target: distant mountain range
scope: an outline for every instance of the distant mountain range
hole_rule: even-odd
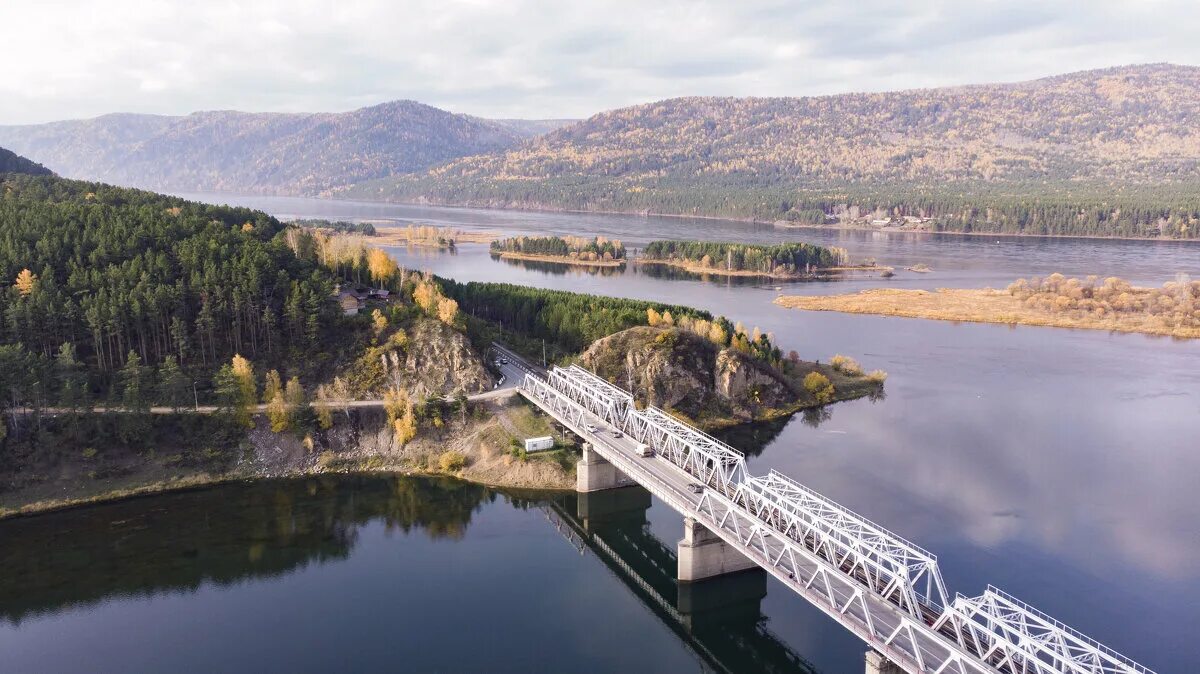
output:
[[[1149,65],[1089,71],[1020,83],[797,98],[679,98],[605,112],[505,150],[457,159],[422,173],[369,182],[345,189],[346,197],[474,205],[715,215],[822,224],[831,219],[918,220],[954,215],[953,228],[1064,233],[1091,233],[1068,222],[1071,208],[1109,199],[1170,206],[1197,193],[1200,182],[1200,67]],[[1147,235],[1179,230],[1162,209],[1116,229],[1104,223],[1113,213],[1095,215],[1096,232]],[[999,224],[983,209],[1034,196],[1065,210],[1060,214],[1011,211]]]
[[[796,98],[678,98],[600,113],[585,120],[485,120],[403,100],[344,113],[288,114],[205,112],[179,117],[119,114],[88,120],[0,128],[0,142],[65,176],[164,190],[304,194],[441,204],[720,216],[815,225],[844,224],[960,231],[1194,238],[1200,235],[1200,68],[1159,64],[1086,71],[1020,83]]]
[[[18,173],[36,175],[52,175],[51,171],[43,166],[4,148],[0,147],[0,173]]]
[[[567,122],[551,120],[489,120],[450,112],[411,101],[396,101],[343,113],[284,114],[219,111],[177,116],[111,114],[92,119],[19,126],[0,126],[0,144],[39,161],[63,176],[166,191],[223,191],[253,193],[319,194],[338,186],[422,170],[459,157],[501,150]]]

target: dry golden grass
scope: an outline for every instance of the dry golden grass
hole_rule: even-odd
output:
[[[1186,294],[1187,290],[1175,284],[1168,284],[1162,289],[1123,287],[1121,299],[1132,308],[1113,310],[1100,300],[1084,297],[1073,300],[1052,291],[1030,293],[1021,281],[1008,291],[988,289],[939,289],[935,291],[890,289],[874,289],[852,294],[825,296],[781,296],[774,301],[784,307],[811,310],[921,318],[940,320],[1014,324],[1130,332],[1186,338],[1200,338],[1200,315],[1184,297],[1173,308],[1163,306],[1161,298],[1173,292]]]
[[[441,246],[437,236],[430,237],[422,234],[419,229],[415,231],[411,228],[387,227],[378,227],[374,236],[369,237],[369,242],[376,245],[404,245]],[[493,232],[477,231],[445,230],[443,238],[451,238],[456,245],[467,243],[482,243],[487,244],[500,237]]]

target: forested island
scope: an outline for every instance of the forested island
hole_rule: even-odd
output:
[[[676,363],[671,369],[644,369],[632,385],[642,397],[706,426],[741,423],[877,392],[884,375],[804,362],[794,351],[784,356],[768,334],[689,307],[496,284],[460,283],[401,268],[363,232],[339,233],[336,227],[301,228],[249,209],[205,205],[170,196],[27,173],[0,175],[0,278],[10,279],[0,301],[0,516],[232,479],[338,471],[378,471],[450,475],[487,484],[534,487],[568,487],[574,463],[569,443],[551,452],[526,457],[518,438],[551,434],[548,422],[516,398],[489,393],[497,377],[481,356],[496,338],[527,354],[563,363],[589,352],[596,368],[612,367],[616,356],[652,364]],[[691,378],[690,393],[663,383],[701,364],[710,371]],[[624,252],[619,243],[592,239],[600,255]]]
[[[638,259],[638,264],[661,264],[673,266],[697,273],[767,277],[783,279],[812,278],[819,274],[856,269],[851,267],[847,250],[839,247],[822,247],[811,244],[793,242],[771,245],[761,245],[698,241],[652,241],[642,251]]]
[[[601,237],[587,238],[571,236],[561,237],[556,236],[536,237],[521,236],[492,241],[490,249],[493,256],[506,258],[590,266],[617,267],[625,264],[626,252],[622,242]]]
[[[948,320],[1107,330],[1200,339],[1200,281],[1193,281],[1183,275],[1156,288],[1135,287],[1123,279],[1112,277],[1101,280],[1094,275],[1080,280],[1055,273],[1043,278],[1019,279],[1003,290],[983,289],[939,289],[935,291],[892,289],[871,289],[852,294],[825,296],[784,296],[776,299],[776,303],[786,307],[813,310]]]

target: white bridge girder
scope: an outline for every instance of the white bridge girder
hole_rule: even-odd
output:
[[[980,598],[958,596],[950,603],[935,555],[774,470],[758,478],[747,473],[743,454],[657,408],[636,409],[632,395],[579,366],[552,369],[545,379],[527,373],[518,390],[577,431],[598,420],[652,447],[657,455],[708,487],[695,503],[660,490],[654,493],[682,514],[696,520],[907,671],[916,674],[982,674],[990,671],[1011,674],[1149,674],[1153,672],[991,586]],[[639,481],[639,463],[613,454],[614,463],[631,478]]]

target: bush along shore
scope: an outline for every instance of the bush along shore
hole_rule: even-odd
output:
[[[946,320],[1103,330],[1169,336],[1184,339],[1200,338],[1200,281],[1193,281],[1183,275],[1157,288],[1134,287],[1123,279],[1111,277],[1101,280],[1095,276],[1079,279],[1053,274],[1044,278],[1018,279],[1004,290],[984,289],[939,289],[935,291],[888,289],[873,289],[851,294],[824,296],[781,296],[775,302],[788,308]]]

